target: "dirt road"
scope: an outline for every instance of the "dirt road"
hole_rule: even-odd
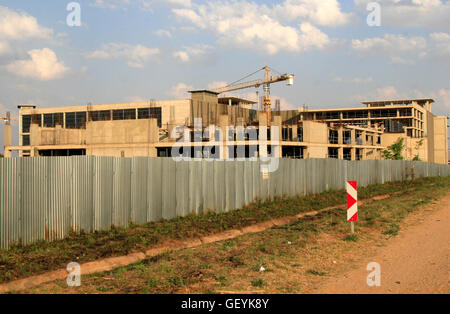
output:
[[[331,278],[318,288],[317,293],[388,293],[392,294],[403,293],[450,293],[450,194],[449,194],[423,214],[410,218],[408,227],[395,238],[390,240],[388,245],[379,249],[375,257],[366,260],[362,267],[337,278]],[[367,283],[367,277],[371,271],[366,270],[367,264],[372,262],[380,263],[381,271],[381,287],[369,287]]]

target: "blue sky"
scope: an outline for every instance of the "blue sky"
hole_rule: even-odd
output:
[[[212,87],[234,81],[262,67],[266,64],[284,73],[294,73],[296,77],[295,86],[274,85],[272,91],[274,96],[281,99],[283,108],[295,108],[306,103],[311,108],[325,108],[343,106],[357,106],[363,100],[431,97],[437,100],[433,111],[440,115],[448,115],[450,111],[450,2],[440,0],[379,0],[381,11],[381,27],[372,27],[367,24],[367,0],[316,0],[242,1],[224,0],[203,1],[193,0],[80,0],[82,26],[70,28],[66,22],[68,1],[54,0],[40,1],[24,0],[0,1],[0,113],[10,110],[17,116],[17,105],[31,103],[41,107],[125,102],[137,100],[186,98],[186,90]],[[255,96],[255,90],[251,89],[238,93],[250,98]]]

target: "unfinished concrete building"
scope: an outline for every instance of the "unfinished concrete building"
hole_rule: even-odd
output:
[[[251,109],[256,103],[236,97],[219,97],[217,92],[202,90],[192,92],[192,99],[50,108],[38,108],[24,105],[19,107],[20,146],[11,146],[10,138],[5,140],[5,156],[10,158],[12,151],[19,151],[20,157],[89,155],[124,157],[144,156],[159,157],[173,157],[173,144],[183,147],[180,152],[198,158],[218,158],[223,159],[239,157],[250,158],[260,156],[259,146],[249,134],[254,131],[260,140],[264,131],[269,146],[273,145],[272,138],[279,139],[278,157],[295,158],[335,158],[353,160],[382,159],[382,151],[401,137],[405,139],[404,159],[411,160],[417,156],[423,161],[447,164],[447,117],[435,117],[431,112],[432,99],[368,102],[361,108],[310,110],[303,108],[287,111],[276,110],[271,113],[269,122],[266,113]],[[173,130],[183,128],[181,135]],[[217,129],[221,130],[222,136],[218,136]],[[276,128],[277,134],[272,133]]]

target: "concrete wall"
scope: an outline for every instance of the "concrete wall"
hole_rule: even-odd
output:
[[[305,154],[305,158],[325,158],[328,154],[328,126],[324,123],[315,122],[311,121],[303,121],[303,141],[312,144],[307,147]]]
[[[447,123],[448,125],[447,117],[443,116],[438,117],[434,117],[434,162],[441,164],[448,164],[448,132]]]

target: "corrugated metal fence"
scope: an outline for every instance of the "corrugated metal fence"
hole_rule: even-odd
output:
[[[260,161],[202,161],[176,162],[170,158],[149,158],[145,157],[127,158],[97,157],[26,158],[0,159],[0,248],[7,248],[12,243],[30,244],[38,240],[52,240],[64,238],[71,230],[91,232],[99,230],[107,230],[113,226],[126,226],[130,223],[140,224],[187,215],[191,213],[201,214],[208,211],[221,212],[240,208],[256,199],[266,199],[285,195],[289,196],[313,194],[333,189],[344,189],[346,180],[357,180],[360,186],[407,179],[414,170],[415,177],[438,176],[450,176],[450,166],[429,163],[400,161],[348,161],[329,159],[314,159],[300,160],[280,159],[278,171],[270,174],[268,179],[263,178]]]

